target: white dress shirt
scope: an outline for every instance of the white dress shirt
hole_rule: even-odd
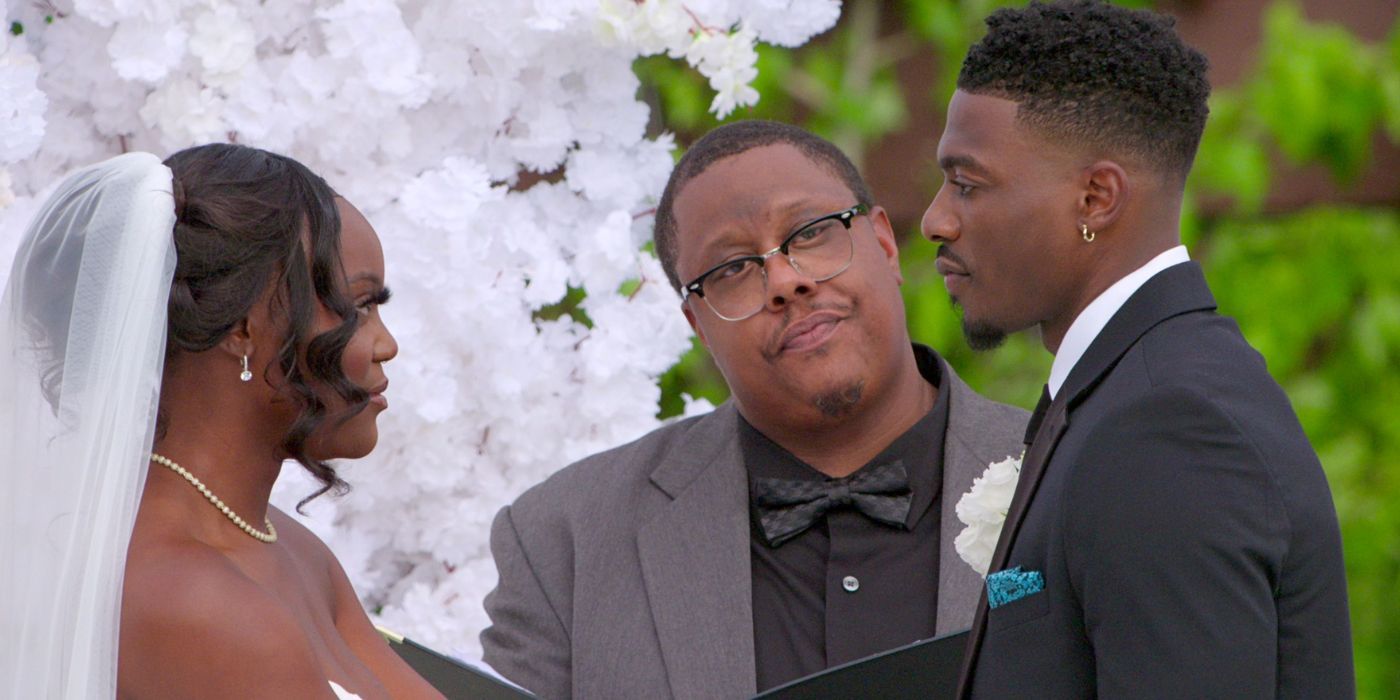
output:
[[[1095,298],[1076,318],[1062,340],[1053,362],[1048,383],[1048,389],[1052,399],[1056,396],[1074,367],[1108,322],[1135,292],[1154,276],[1167,268],[1190,260],[1186,247],[1179,245],[1159,254],[1142,266],[1120,279]]]

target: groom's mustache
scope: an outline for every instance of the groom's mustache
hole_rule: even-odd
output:
[[[946,244],[940,245],[936,255],[936,259],[942,259],[954,266],[957,271],[962,274],[968,274],[970,271],[964,260],[953,252]]]

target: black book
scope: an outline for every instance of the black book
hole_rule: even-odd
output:
[[[379,631],[386,639],[394,651],[415,671],[449,700],[514,700],[535,698],[536,696],[468,664],[439,653],[380,627]]]
[[[760,694],[754,700],[825,700],[836,697],[856,697],[880,700],[924,700],[954,697],[968,632],[961,632],[934,639],[918,642],[835,667],[788,683]],[[536,696],[470,665],[439,653],[401,636],[380,628],[393,650],[411,667],[448,699],[512,700],[528,699]]]
[[[954,697],[969,632],[965,631],[929,640],[925,640],[841,665],[788,683],[759,694],[754,700],[823,700],[831,698],[857,698],[887,700],[935,700]]]

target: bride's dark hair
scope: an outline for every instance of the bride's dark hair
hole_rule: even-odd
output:
[[[287,330],[274,359],[286,381],[285,389],[301,409],[281,446],[323,484],[322,488],[301,501],[298,507],[328,491],[344,492],[348,488],[330,464],[311,458],[305,450],[309,435],[328,418],[326,407],[311,385],[313,380],[331,388],[350,405],[347,418],[365,407],[369,394],[346,377],[341,368],[342,355],[357,327],[356,307],[340,290],[340,219],[333,189],[322,179],[296,160],[247,146],[214,143],[179,151],[164,162],[173,172],[177,219],[174,231],[177,261],[168,304],[167,362],[177,351],[199,352],[214,348],[249,312],[270,284],[273,314],[286,320]],[[315,336],[311,329],[319,304],[341,317],[339,326]]]

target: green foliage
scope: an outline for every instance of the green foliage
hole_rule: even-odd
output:
[[[1295,163],[1322,162],[1340,179],[1354,178],[1367,163],[1372,136],[1386,109],[1382,72],[1395,73],[1395,65],[1382,69],[1386,51],[1359,43],[1349,32],[1339,26],[1309,24],[1295,4],[1289,2],[1274,4],[1266,13],[1264,39],[1260,47],[1261,78],[1251,85],[1248,98],[1257,117],[1282,150]]]
[[[939,81],[931,96],[937,104],[944,105],[954,92],[963,57],[974,42],[985,33],[984,18],[1000,8],[1024,4],[1013,0],[968,0],[962,3],[955,0],[904,0],[902,4],[909,26],[934,49],[940,76]]]
[[[654,91],[660,110],[665,116],[667,128],[683,132],[693,132],[707,128],[706,109],[710,100],[705,82],[683,63],[664,55],[656,55],[635,60],[632,68],[642,81],[644,91]],[[759,78],[765,77],[765,73],[760,66]]]
[[[571,286],[567,288],[565,296],[557,302],[542,307],[533,313],[531,318],[538,323],[542,322],[553,321],[567,316],[574,321],[588,328],[593,328],[593,323],[582,307],[582,303],[587,295],[584,289]],[[625,289],[627,284],[637,284],[630,281],[624,284]]]
[[[9,31],[13,36],[21,36],[24,32],[24,27],[22,23],[18,21],[13,21],[10,26]]]
[[[1210,114],[1190,178],[1191,187],[1230,196],[1238,212],[1244,214],[1258,213],[1268,193],[1271,182],[1269,155],[1265,142],[1265,131],[1257,122],[1254,106],[1233,91],[1217,90],[1210,100]]]
[[[1232,200],[1235,215],[1257,215],[1269,192],[1276,152],[1295,165],[1323,163],[1343,185],[1350,182],[1366,167],[1376,130],[1384,128],[1392,141],[1400,141],[1400,21],[1382,46],[1365,45],[1339,26],[1308,24],[1294,4],[1286,2],[1271,6],[1264,17],[1265,31],[1255,72],[1240,88],[1216,90],[1210,102],[1211,113],[1189,185],[1196,191]],[[1194,232],[1196,221],[1186,224]]]
[[[728,398],[729,390],[723,378],[710,360],[699,339],[695,337],[692,341],[692,348],[681,358],[680,362],[661,377],[660,384],[662,395],[658,415],[667,417],[681,414],[684,406],[682,395],[706,399],[716,406]]]

